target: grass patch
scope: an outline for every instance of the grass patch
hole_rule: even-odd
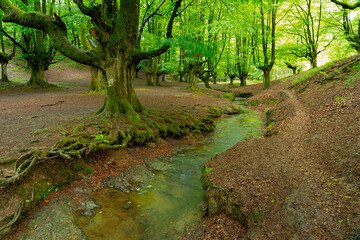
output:
[[[135,89],[135,91],[154,91],[151,89]]]
[[[224,98],[231,101],[235,101],[235,98],[233,94],[231,93],[227,93],[223,95],[223,99]]]
[[[278,98],[266,98],[268,99],[259,100],[255,100],[247,102],[243,105],[248,106],[257,106],[261,104],[271,105],[275,105],[279,103],[280,102]]]
[[[313,77],[320,73],[321,74],[322,74],[326,77],[327,75],[324,70],[325,70],[330,67],[334,65],[335,63],[334,61],[323,65],[323,66],[315,68],[309,70],[304,74],[303,75],[298,77],[294,80],[291,82],[291,86],[295,87],[296,86],[302,83],[306,82],[312,78]]]
[[[360,62],[356,64],[350,69],[355,72],[345,83],[346,86],[348,86],[354,83],[359,79],[360,75]]]

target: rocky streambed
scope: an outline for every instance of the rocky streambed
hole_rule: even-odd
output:
[[[28,222],[23,239],[177,239],[182,236],[186,227],[199,221],[206,211],[219,211],[217,203],[209,207],[204,201],[204,192],[201,181],[202,171],[209,172],[213,169],[202,169],[205,163],[215,156],[225,151],[241,141],[262,136],[263,128],[263,121],[257,112],[242,108],[242,114],[219,120],[216,124],[216,129],[214,133],[200,144],[194,146],[189,150],[179,152],[168,158],[156,159],[148,159],[144,161],[146,166],[135,167],[120,176],[111,176],[103,179],[105,188],[95,191],[80,187],[74,188],[74,197],[62,195],[54,200],[45,207],[39,210],[32,220]],[[236,204],[229,208],[232,213],[236,213]]]

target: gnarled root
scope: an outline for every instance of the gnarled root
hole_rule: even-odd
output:
[[[11,232],[12,231],[12,227],[19,219],[20,218],[23,207],[23,204],[20,204],[15,212],[11,215],[4,216],[4,217],[0,219],[0,236],[4,236]],[[11,219],[10,221],[8,220]]]

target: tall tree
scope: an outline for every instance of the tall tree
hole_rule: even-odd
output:
[[[88,6],[81,0],[75,0],[75,2],[83,14],[89,16],[94,26],[90,31],[91,35],[99,42],[97,48],[85,51],[71,44],[67,38],[67,30],[66,26],[59,16],[55,14],[55,18],[36,12],[24,11],[16,7],[8,0],[0,0],[0,7],[4,13],[4,22],[12,22],[21,25],[37,29],[47,33],[51,39],[54,47],[64,55],[75,61],[99,68],[103,73],[106,92],[105,102],[99,112],[103,113],[107,116],[113,116],[122,113],[135,114],[143,109],[135,93],[134,86],[135,70],[137,65],[141,60],[151,58],[159,55],[167,51],[169,44],[165,44],[159,48],[151,51],[141,52],[138,40],[140,0],[103,0],[100,5],[92,4]],[[182,0],[177,0],[173,5],[173,11],[168,23],[166,37],[171,39],[174,20],[178,15],[178,11],[181,5]]]
[[[305,0],[304,4],[296,3],[290,23],[292,27],[289,33],[297,35],[300,42],[298,46],[292,53],[298,57],[302,58],[306,58],[310,63],[312,68],[317,67],[318,63],[318,57],[321,52],[325,51],[334,39],[334,37],[327,39],[327,35],[323,26],[324,20],[324,2],[321,0],[317,1],[311,0]],[[320,44],[323,41],[322,49]]]
[[[5,45],[4,40],[4,32],[5,32],[2,28],[2,24],[0,21],[0,26],[1,30],[0,34],[1,48],[0,58],[1,70],[1,75],[0,82],[10,82],[9,80],[7,68],[9,61],[14,58],[16,49],[16,45],[14,44],[13,43],[13,48],[11,53],[6,53]],[[16,36],[16,32],[14,29],[14,39]]]
[[[276,19],[279,1],[280,0],[260,0],[260,10],[261,28],[260,26],[261,35],[260,33],[262,52],[263,56],[262,61],[258,63],[258,68],[263,71],[264,75],[264,82],[265,88],[269,87],[271,78],[270,79],[270,74],[273,67],[275,63],[276,43],[276,26],[277,24]]]
[[[359,54],[360,52],[360,20],[357,16],[356,18],[350,16],[351,12],[349,11],[355,9],[360,6],[360,2],[352,4],[342,2],[334,0],[330,0],[342,8],[342,31],[344,32],[346,40],[350,43],[351,47],[357,51]],[[356,22],[358,23],[354,24],[357,28],[357,29],[353,26],[352,22]]]

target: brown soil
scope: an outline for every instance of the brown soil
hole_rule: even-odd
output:
[[[250,101],[266,102],[266,99],[280,99],[282,103],[275,105],[260,104],[252,107],[260,111],[270,108],[269,120],[276,121],[268,132],[268,137],[241,143],[213,159],[206,165],[213,170],[208,174],[213,186],[227,190],[240,205],[247,220],[245,226],[223,214],[207,217],[184,238],[189,239],[350,239],[360,235],[360,214],[359,196],[360,170],[359,163],[360,158],[359,145],[360,131],[359,127],[360,113],[360,80],[346,87],[344,82],[355,73],[346,73],[344,68],[359,57],[354,57],[327,71],[328,76],[337,71],[339,77],[327,82],[321,81],[324,77],[318,74],[298,88],[289,88],[289,81],[277,84],[255,96]],[[66,70],[57,69],[48,73],[49,82],[53,83],[57,81],[68,84],[68,89],[33,89],[9,90],[0,94],[1,109],[0,128],[0,156],[5,157],[18,156],[27,148],[36,146],[45,147],[53,145],[61,136],[52,131],[47,135],[41,134],[37,135],[37,130],[73,126],[99,108],[103,100],[103,94],[86,94],[89,83],[88,70],[67,67]],[[162,82],[163,87],[147,87],[144,80],[138,79],[135,84],[140,101],[147,107],[161,109],[175,109],[188,112],[199,116],[205,114],[204,105],[218,105],[225,104],[226,100],[210,97],[218,93],[211,90],[205,92],[192,92],[184,90],[185,84],[172,82]],[[170,154],[182,144],[190,144],[195,140],[187,139],[186,142],[169,140],[134,148],[123,149],[120,155],[109,151],[97,159],[99,163],[93,165],[96,175],[106,176],[114,169],[126,169],[132,164],[143,164],[140,158]],[[261,85],[231,90],[246,93],[250,92],[257,93],[262,89]],[[100,184],[98,176],[93,176],[88,188],[96,188]],[[86,181],[82,179],[72,184],[87,185]]]
[[[200,239],[360,239],[360,196],[359,192],[360,176],[360,128],[360,80],[348,86],[343,83],[351,77],[358,77],[357,72],[351,72],[348,67],[353,63],[360,61],[358,56],[339,62],[331,68],[326,69],[326,75],[319,73],[295,88],[290,88],[290,81],[277,84],[248,100],[259,104],[255,109],[263,111],[268,107],[268,122],[276,121],[268,132],[269,137],[240,143],[222,154],[214,158],[207,164],[207,168],[214,168],[208,175],[214,188],[226,189],[239,205],[246,218],[247,233],[236,237],[225,230],[230,225],[236,224],[236,220],[230,220],[221,224],[214,223],[213,217],[206,217],[204,221],[206,228]],[[282,96],[282,103],[275,105],[260,104],[269,99],[278,99]],[[327,79],[327,76],[336,76]]]
[[[62,88],[35,89],[24,86],[11,87],[6,85],[6,90],[0,91],[0,159],[18,157],[33,148],[48,148],[52,146],[63,137],[62,131],[85,121],[103,105],[104,93],[87,93],[90,83],[90,76],[87,68],[70,67],[64,64],[46,71],[46,77],[50,83],[60,85]],[[67,179],[76,179],[69,188],[63,189],[52,195],[41,204],[39,208],[49,203],[51,199],[65,192],[74,199],[82,197],[75,194],[71,186],[80,186],[93,190],[103,187],[102,179],[112,175],[118,175],[120,171],[126,171],[132,166],[144,163],[142,159],[163,156],[168,156],[178,148],[184,148],[195,143],[196,139],[186,138],[182,140],[161,139],[156,143],[148,143],[143,146],[138,146],[116,151],[107,151],[88,157],[85,168],[93,169],[93,173],[87,175],[83,172],[74,177],[71,173],[66,172],[66,168],[75,166],[71,163],[66,162],[62,164],[51,160],[39,167],[27,176],[26,180],[34,182],[37,188],[44,188],[45,194],[47,188],[54,187],[60,182],[63,174],[69,175]],[[147,87],[144,74],[140,74],[140,79],[135,80],[135,88],[138,96],[144,107],[165,110],[177,110],[181,112],[187,112],[195,116],[202,117],[207,116],[208,106],[223,107],[233,103],[221,97],[224,93],[210,90],[189,91],[185,89],[187,84],[167,81],[161,83],[161,87]],[[0,218],[14,212],[19,204],[24,201],[21,191],[33,188],[30,186],[15,185],[10,188],[2,188],[0,196]],[[0,166],[0,174],[8,176],[13,174],[13,166]],[[19,73],[14,66],[10,66],[10,80],[17,75],[25,79],[27,74]],[[16,239],[20,236],[28,218],[22,221],[16,233],[11,238]],[[31,208],[31,202],[24,204]],[[35,214],[36,210],[29,215]]]

